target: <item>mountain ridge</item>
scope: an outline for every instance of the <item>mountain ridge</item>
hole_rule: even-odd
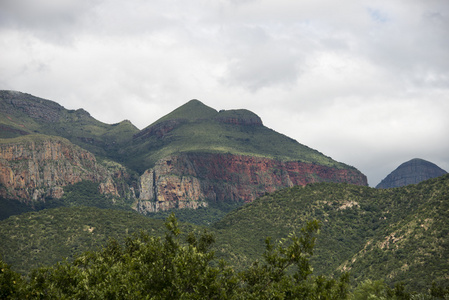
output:
[[[177,108],[142,130],[138,129],[127,120],[114,124],[106,124],[96,120],[85,109],[69,110],[55,102],[19,92],[0,91],[0,125],[10,129],[7,133],[1,132],[0,137],[10,144],[10,149],[21,149],[23,141],[14,137],[26,136],[30,139],[36,139],[38,134],[49,137],[59,136],[91,153],[100,165],[117,165],[116,169],[123,169],[127,175],[116,179],[104,174],[100,181],[107,186],[101,190],[115,197],[134,198],[132,207],[143,213],[155,212],[161,209],[200,208],[219,201],[236,202],[248,202],[265,193],[297,184],[301,185],[323,181],[346,182],[367,186],[367,177],[355,168],[334,160],[327,156],[265,126],[259,116],[247,109],[216,110],[194,99]],[[2,163],[18,179],[19,173],[27,177],[21,189],[46,190],[45,181],[39,180],[41,186],[34,186],[36,181],[30,177],[43,178],[39,172],[23,172],[14,168],[15,161],[4,156]],[[42,157],[43,148],[38,148],[22,162],[36,165],[35,157]],[[59,191],[57,199],[61,197],[63,187],[75,181],[60,181],[56,187]],[[9,192],[18,188],[4,177],[3,186]],[[44,161],[41,167],[59,164],[56,159]],[[179,163],[169,166],[174,160]],[[70,178],[62,174],[59,178]],[[52,196],[45,191],[42,195]],[[45,202],[45,196],[38,198]],[[52,170],[45,178],[50,178]],[[211,178],[200,174],[209,174]]]

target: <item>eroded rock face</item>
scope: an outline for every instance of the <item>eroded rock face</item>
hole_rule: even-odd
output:
[[[88,180],[100,183],[100,192],[118,196],[119,190],[113,179],[123,174],[120,170],[112,172],[102,165],[98,164],[93,154],[63,139],[44,138],[36,139],[13,139],[0,145],[0,195],[6,198],[15,199],[28,202],[32,200],[37,201],[42,200],[47,197],[61,198],[63,194],[63,186],[70,184],[74,184],[83,180]]]
[[[447,172],[436,165],[428,161],[421,159],[413,159],[409,161],[402,164],[396,169],[392,172],[375,187],[378,188],[389,188],[400,187],[405,186],[411,184],[416,184],[422,181],[441,176],[447,173]]]
[[[282,188],[318,182],[344,182],[361,185],[367,185],[366,176],[354,169],[338,169],[319,165],[300,162],[283,162],[267,158],[225,154],[192,154],[173,156],[160,160],[155,167],[145,172],[140,179],[140,195],[137,208],[140,212],[151,212],[173,208],[196,208],[202,206],[206,206],[208,202],[225,201],[239,201],[250,202],[266,193],[270,193]]]

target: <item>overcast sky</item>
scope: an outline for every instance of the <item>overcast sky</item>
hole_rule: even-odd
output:
[[[58,102],[68,109],[85,108],[95,118],[106,123],[116,123],[127,118],[139,128],[143,128],[191,99],[197,99],[218,110],[246,108],[259,115],[266,126],[286,135],[335,159],[356,167],[368,176],[369,184],[374,186],[401,163],[416,157],[426,159],[449,171],[449,0],[380,0],[374,1],[352,0],[125,0],[0,0],[0,89],[16,90]]]

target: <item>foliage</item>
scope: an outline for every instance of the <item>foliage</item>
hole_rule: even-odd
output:
[[[19,288],[20,284],[22,284],[22,279],[19,274],[11,270],[10,266],[3,261],[0,256],[0,299],[7,299],[17,293]]]
[[[241,293],[244,299],[346,299],[348,291],[348,275],[344,273],[338,281],[321,276],[311,276],[312,270],[308,260],[312,257],[316,239],[314,235],[320,227],[319,223],[315,220],[307,223],[305,227],[301,228],[301,233],[298,237],[295,233],[290,234],[288,239],[283,239],[276,248],[272,244],[269,238],[266,239],[266,250],[263,256],[264,263],[255,262],[247,269],[240,273],[243,280],[243,289]],[[288,272],[290,267],[294,267],[293,272]]]
[[[434,280],[437,284],[448,286],[446,278],[449,268],[448,238],[449,204],[449,175],[418,184],[402,188],[382,190],[345,184],[323,183],[285,189],[263,197],[230,213],[212,226],[219,232],[220,238],[217,243],[217,256],[228,260],[238,267],[245,267],[263,254],[263,237],[270,236],[276,241],[286,237],[286,232],[291,232],[304,225],[308,219],[316,219],[322,222],[321,235],[311,262],[317,274],[333,274],[337,276],[344,271],[350,271],[352,281],[361,282],[367,279],[376,280],[383,279],[387,285],[392,286],[400,282],[416,291],[424,291]]]
[[[102,209],[91,207],[62,207],[54,209],[48,209],[10,217],[0,222],[0,252],[3,256],[4,261],[12,265],[14,270],[24,274],[39,266],[46,266],[54,264],[66,257],[71,261],[73,257],[85,251],[98,249],[105,244],[111,238],[122,240],[129,234],[145,230],[159,236],[163,234],[163,221],[147,218],[133,211]],[[187,225],[182,225],[186,228],[192,228]]]
[[[397,300],[408,300],[419,299],[426,300],[449,299],[449,287],[444,288],[443,286],[432,283],[431,287],[426,292],[409,292],[403,283],[397,283],[392,289],[382,280],[375,280],[373,281],[368,279],[360,283],[353,291],[350,296],[350,300],[384,300],[388,299]]]
[[[26,212],[37,211],[61,207],[87,206],[108,209],[114,209],[131,210],[130,203],[126,201],[123,197],[116,199],[99,192],[99,184],[88,180],[84,180],[72,185],[66,185],[64,188],[64,193],[61,199],[48,198],[43,201],[33,201],[27,204],[14,200],[0,197],[0,221],[14,215],[19,215]]]
[[[27,212],[34,210],[29,206],[16,200],[7,199],[2,197],[0,197],[0,220],[3,220],[13,215],[18,215]]]
[[[90,181],[85,180],[72,185],[68,185],[64,187],[64,192],[63,196],[60,200],[61,204],[65,206],[90,206],[100,208],[108,208],[110,209],[119,207],[123,209],[130,209],[129,206],[120,205],[122,206],[115,205],[112,198],[100,193],[98,188],[100,184]]]
[[[226,202],[221,203],[211,203],[206,207],[201,207],[197,209],[174,209],[152,213],[147,214],[148,217],[156,219],[166,219],[171,213],[175,214],[177,219],[181,222],[204,226],[210,226],[215,223],[222,219],[226,214],[235,209],[236,209],[244,204],[241,202],[236,202],[232,203]]]
[[[315,240],[314,234],[319,228],[318,222],[314,221],[308,223],[298,236],[292,233],[289,244],[279,246],[275,249],[268,240],[264,263],[255,262],[251,268],[246,271],[238,273],[221,261],[217,266],[213,266],[214,252],[210,250],[215,238],[208,231],[200,234],[189,232],[183,242],[179,239],[181,231],[173,214],[167,219],[165,225],[168,231],[163,239],[143,233],[127,238],[123,247],[115,240],[111,240],[102,250],[87,252],[79,256],[71,263],[66,261],[51,267],[42,267],[31,272],[27,280],[11,280],[19,275],[10,272],[8,277],[0,277],[5,287],[5,298],[18,299],[29,298],[46,299],[182,299],[346,299],[348,294],[347,275],[338,281],[320,276],[312,278],[308,260],[312,253]],[[286,273],[288,266],[296,266],[296,271],[292,276]]]
[[[271,236],[274,243],[286,238],[288,232],[296,232],[312,218],[321,221],[321,234],[310,262],[317,275],[332,275],[337,278],[344,271],[349,271],[351,280],[357,284],[368,280],[383,280],[390,288],[401,281],[407,289],[419,292],[426,291],[432,282],[444,288],[448,286],[445,277],[449,269],[448,244],[449,175],[403,188],[381,190],[345,184],[323,183],[285,189],[265,196],[251,203],[233,210],[209,229],[217,235],[217,243],[213,246],[218,259],[224,259],[238,271],[248,269],[254,261],[263,259],[266,237]],[[80,207],[65,207],[11,217],[0,222],[0,250],[6,262],[12,265],[14,270],[25,273],[35,266],[53,264],[65,257],[71,258],[80,252],[101,247],[110,237],[121,239],[128,233],[150,228],[155,235],[160,235],[161,220],[153,220],[133,212]],[[209,219],[206,214],[200,218],[200,211],[184,210],[185,216],[176,211],[177,216],[203,224]]]

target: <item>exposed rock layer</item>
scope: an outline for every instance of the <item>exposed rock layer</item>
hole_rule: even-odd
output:
[[[61,198],[63,194],[63,187],[68,184],[73,184],[85,180],[100,182],[100,191],[104,193],[118,196],[120,192],[113,179],[125,176],[124,171],[119,168],[111,170],[97,163],[94,155],[87,151],[63,139],[46,137],[41,136],[37,138],[23,139],[12,139],[7,143],[0,144],[0,195],[6,198],[15,199],[28,202],[32,200],[42,200],[48,197]]]
[[[400,187],[405,186],[411,184],[416,184],[422,181],[441,176],[447,173],[447,172],[436,165],[432,163],[422,159],[413,159],[409,161],[402,164],[378,184],[375,188],[389,188]]]
[[[281,188],[318,182],[344,182],[361,185],[367,185],[367,177],[355,169],[340,169],[295,161],[286,162],[260,157],[225,154],[205,154],[192,153],[175,156],[160,160],[155,167],[145,172],[140,179],[140,195],[137,209],[141,212],[151,212],[176,208],[196,208],[202,206],[206,206],[208,202],[227,201],[239,201],[250,202],[263,194],[273,192]]]

